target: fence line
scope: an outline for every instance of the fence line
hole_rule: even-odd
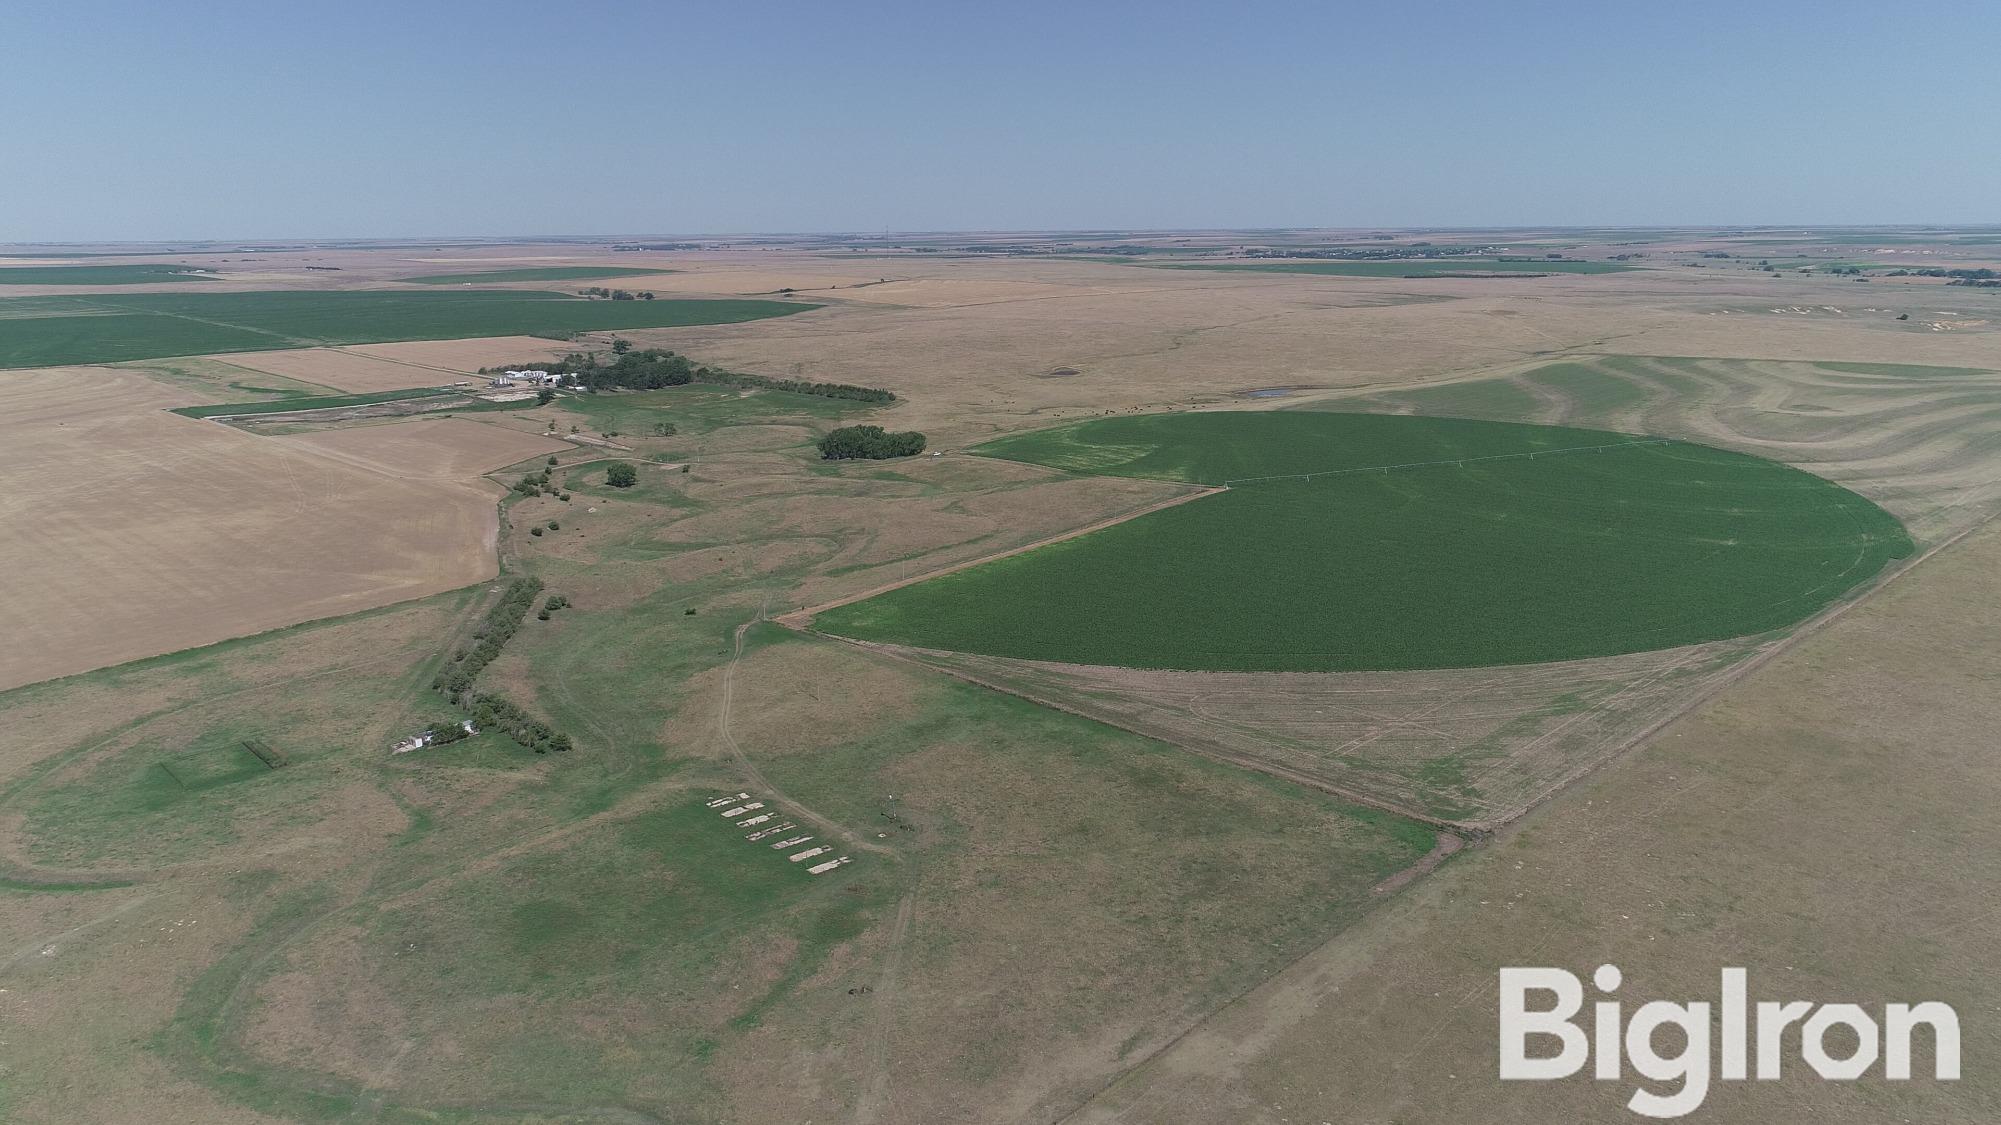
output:
[[[1432,461],[1403,463],[1321,471],[1301,474],[1286,474],[1227,480],[1221,483],[1225,486],[1281,480],[1306,480],[1324,476],[1381,472],[1386,474],[1392,470],[1447,465],[1463,466],[1471,463],[1508,459],[1533,459],[1539,456],[1576,452],[1599,451],[1641,446],[1674,444],[1676,439],[1645,439],[1611,444],[1563,448]]]

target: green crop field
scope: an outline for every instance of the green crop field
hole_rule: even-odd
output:
[[[500,270],[484,272],[425,275],[399,279],[405,281],[426,284],[444,285],[516,282],[582,280],[652,275],[679,272],[670,269],[596,266],[576,266],[572,267],[543,267]]]
[[[978,452],[1078,471],[1231,485],[1228,490],[1082,537],[923,582],[819,615],[819,629],[857,638],[1021,658],[1136,667],[1229,670],[1416,669],[1538,662],[1650,650],[1775,630],[1808,617],[1913,549],[1898,521],[1858,495],[1797,469],[1743,454],[1610,432],[1438,418],[1301,412],[1177,414],[1104,419],[998,440]]]
[[[1434,259],[1331,261],[1293,259],[1172,263],[1148,263],[1149,268],[1185,269],[1399,278],[1433,278],[1472,274],[1599,274],[1628,271],[1636,267],[1600,261],[1477,258],[1462,257]]]
[[[0,368],[115,362],[176,356],[331,345],[530,334],[558,335],[581,331],[619,330],[740,322],[791,314],[818,307],[804,303],[733,299],[709,300],[594,301],[538,291],[477,290],[462,292],[358,291],[316,292],[172,293],[0,299]]]
[[[213,280],[213,277],[191,271],[193,267],[163,264],[146,265],[0,266],[0,285],[114,285]]]

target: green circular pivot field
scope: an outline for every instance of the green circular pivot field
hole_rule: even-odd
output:
[[[889,592],[818,616],[816,628],[854,638],[1009,657],[1142,668],[1279,671],[1424,669],[1554,661],[1643,651],[1762,633],[1806,619],[1913,549],[1896,518],[1840,485],[1773,461],[1687,443],[1590,430],[1439,418],[1290,411],[1153,415],[1099,420],[996,440],[978,452],[1083,472],[1228,485],[1228,489],[1084,536]]]

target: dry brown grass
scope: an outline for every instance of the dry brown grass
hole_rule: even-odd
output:
[[[1160,671],[1062,664],[887,646],[874,646],[956,676],[1116,725],[1216,758],[1334,792],[1353,800],[1454,827],[1480,831],[1511,819],[1718,686],[1739,662],[1770,645],[1733,641],[1629,656],[1516,667],[1380,673],[1229,673]]]

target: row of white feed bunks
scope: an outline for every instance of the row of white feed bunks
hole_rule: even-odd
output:
[[[800,830],[796,823],[786,819],[765,801],[753,799],[749,793],[739,793],[706,801],[706,806],[733,823],[735,827],[753,829],[744,836],[747,841],[764,844],[775,851],[790,851],[786,858],[791,863],[812,863],[807,869],[811,875],[820,875],[852,862],[847,855],[833,856],[833,845],[817,842],[814,836]]]

